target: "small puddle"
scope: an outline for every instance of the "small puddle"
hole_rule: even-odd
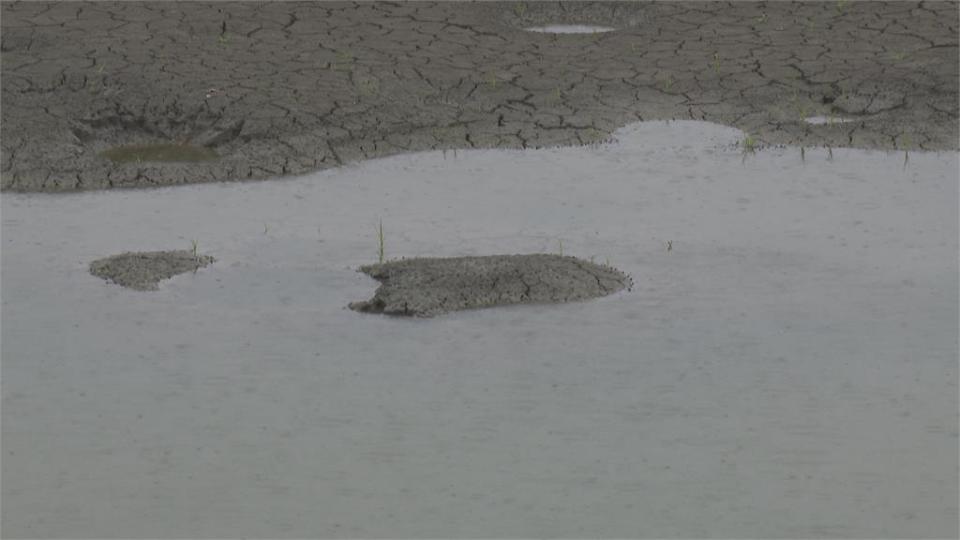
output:
[[[593,34],[614,31],[616,28],[601,26],[579,25],[548,25],[550,26],[532,27],[525,28],[526,31],[543,33],[564,34]]]
[[[803,119],[806,123],[815,125],[830,124],[839,124],[859,121],[857,120],[859,119],[827,116],[814,116]]]
[[[210,148],[183,144],[163,143],[161,144],[120,146],[105,151],[100,154],[116,163],[123,163],[147,161],[159,162],[193,162],[216,159],[220,156]]]

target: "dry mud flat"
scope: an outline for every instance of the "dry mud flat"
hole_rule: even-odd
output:
[[[3,190],[52,191],[258,179],[310,172],[373,157],[434,148],[535,147],[603,141],[615,128],[636,120],[679,119],[707,120],[739,128],[768,143],[917,150],[957,149],[958,65],[956,2],[838,2],[707,3],[701,2],[578,3],[504,2],[476,3],[335,3],[3,2],[2,7],[2,143],[0,186]],[[110,159],[119,146],[149,144],[178,145],[197,162],[176,163]],[[523,30],[554,23],[605,25],[616,31],[584,35],[553,35]],[[856,122],[810,125],[807,116],[855,117]]]

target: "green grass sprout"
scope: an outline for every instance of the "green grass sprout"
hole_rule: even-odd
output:
[[[380,264],[384,263],[385,257],[384,236],[382,221],[380,218],[378,226],[378,259]]]
[[[912,140],[909,134],[903,133],[901,136],[901,142],[900,146],[904,149],[904,157],[903,168],[906,169],[909,159],[909,149],[912,143]]]
[[[335,53],[335,60],[331,64],[331,68],[333,71],[346,70],[350,69],[350,65],[353,63],[354,57],[347,51],[339,51]]]

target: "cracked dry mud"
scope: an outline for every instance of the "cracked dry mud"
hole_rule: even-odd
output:
[[[573,257],[547,254],[502,255],[471,257],[409,259],[364,266],[360,270],[382,283],[371,300],[351,303],[349,307],[357,311],[388,314],[427,317],[452,311],[515,304],[542,303],[561,303],[605,296],[632,286],[631,277],[611,267],[599,265]]]
[[[2,147],[0,190],[59,191],[266,178],[314,171],[362,159],[433,148],[530,147],[590,143],[605,139],[615,128],[637,120],[682,119],[707,120],[740,128],[766,143],[896,149],[956,149],[958,145],[957,2],[848,2],[791,3],[545,3],[523,2],[489,3],[169,3],[3,2],[2,7]],[[221,158],[197,163],[112,163],[100,154],[115,146],[172,143],[206,146]],[[595,24],[615,27],[617,31],[592,35],[556,35],[528,32],[523,28],[554,23]],[[852,117],[856,122],[811,125],[803,118],[816,115]]]

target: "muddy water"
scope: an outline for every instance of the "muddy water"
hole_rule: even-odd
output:
[[[787,148],[739,153],[742,132],[710,124],[676,122],[628,125],[611,145],[538,151],[479,151],[404,155],[290,180],[67,195],[4,195],[2,200],[3,532],[5,536],[68,537],[955,537],[957,533],[957,153],[899,153]],[[381,220],[386,258],[558,252],[613,265],[634,276],[634,289],[584,303],[461,311],[425,321],[399,320],[345,309],[377,286],[356,268],[377,260]],[[192,239],[218,262],[166,281],[154,292],[130,291],[89,275],[89,261],[124,251],[190,249]]]

